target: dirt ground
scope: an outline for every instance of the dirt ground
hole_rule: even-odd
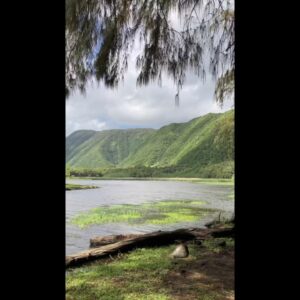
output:
[[[188,245],[190,255],[186,258],[174,259],[170,258],[171,252],[175,249],[176,245],[144,249],[137,249],[127,254],[123,254],[119,257],[109,258],[89,263],[85,266],[68,271],[67,280],[66,299],[71,300],[160,300],[235,300],[234,289],[234,238],[212,238],[201,242],[191,241]]]
[[[233,248],[229,250],[225,249],[218,253],[214,253],[206,251],[197,257],[197,259],[189,262],[189,258],[183,259],[186,263],[180,262],[177,270],[170,271],[165,282],[166,287],[171,291],[172,297],[175,300],[184,299],[188,299],[192,300],[197,299],[203,299],[234,300],[234,250]],[[201,291],[203,291],[203,297],[201,297]]]

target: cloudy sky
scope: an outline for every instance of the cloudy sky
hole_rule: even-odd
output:
[[[133,49],[129,62],[127,71],[124,82],[119,85],[118,89],[107,89],[102,84],[89,87],[85,96],[81,95],[77,93],[71,96],[66,102],[66,136],[77,130],[82,129],[102,130],[109,129],[140,128],[159,128],[164,125],[175,122],[185,122],[202,115],[212,112],[223,112],[233,107],[233,101],[227,101],[221,109],[214,100],[214,82],[208,78],[204,84],[194,73],[188,73],[186,77],[186,81],[180,93],[180,106],[176,108],[175,103],[176,88],[171,78],[163,77],[161,88],[156,82],[144,87],[136,87],[137,71],[135,67],[135,61],[142,48],[137,42]],[[179,28],[178,21],[174,16],[173,25]]]
[[[191,119],[205,114],[211,112],[222,112],[232,108],[232,101],[227,101],[222,109],[217,105],[213,98],[214,88],[214,84],[211,80],[207,80],[204,84],[195,76],[189,73],[186,83],[183,88],[180,95],[180,106],[176,108],[174,97],[176,93],[176,89],[171,80],[164,79],[161,87],[154,83],[144,87],[136,87],[136,73],[134,68],[128,71],[124,83],[116,89],[112,90],[96,84],[88,88],[86,95],[75,94],[66,101],[66,136],[79,129],[89,129],[96,130],[134,128],[159,128],[164,125],[175,122],[185,122]]]

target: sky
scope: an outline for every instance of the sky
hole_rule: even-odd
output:
[[[227,100],[222,107],[218,106],[214,98],[214,90],[215,84],[208,76],[204,83],[195,75],[191,72],[186,74],[186,80],[182,90],[180,92],[180,103],[179,107],[175,107],[175,95],[177,91],[172,79],[165,76],[163,76],[161,87],[155,81],[146,86],[140,87],[136,87],[136,80],[138,73],[135,67],[135,61],[137,56],[140,52],[142,48],[137,42],[132,51],[124,81],[120,83],[118,89],[108,89],[102,84],[97,84],[89,85],[85,96],[79,93],[75,93],[66,100],[66,136],[77,130],[85,129],[98,130],[136,128],[153,128],[157,129],[165,125],[172,123],[181,123],[211,112],[224,112],[229,109],[233,108],[233,101]],[[179,27],[181,26],[175,23],[179,20],[174,17],[173,25]]]
[[[76,93],[66,101],[66,136],[77,130],[86,129],[97,130],[135,128],[159,128],[170,123],[177,123],[186,122],[196,117],[212,112],[223,112],[232,108],[233,102],[228,100],[223,106],[223,109],[217,105],[213,97],[214,89],[214,83],[210,80],[202,84],[198,77],[189,74],[188,79],[180,94],[180,103],[179,107],[175,107],[175,99],[176,89],[171,80],[165,79],[161,87],[154,83],[144,87],[136,87],[136,77],[131,73],[135,72],[129,72],[125,78],[125,82],[116,89],[108,89],[104,87],[95,85],[88,88],[85,96]]]

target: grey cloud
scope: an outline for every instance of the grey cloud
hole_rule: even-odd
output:
[[[175,107],[174,97],[176,89],[170,80],[165,80],[160,88],[155,82],[146,87],[137,88],[135,85],[135,78],[130,77],[125,80],[127,81],[116,90],[111,90],[100,87],[89,88],[85,97],[81,95],[77,94],[73,96],[67,101],[66,108],[66,129],[67,135],[76,130],[81,129],[88,129],[99,130],[115,128],[146,127],[158,128],[169,123],[176,122],[185,122],[191,119],[210,112],[218,112],[226,110],[232,106],[232,101],[228,102],[223,110],[213,101],[214,83],[208,80],[205,84],[192,80],[187,82],[180,94],[180,107]]]

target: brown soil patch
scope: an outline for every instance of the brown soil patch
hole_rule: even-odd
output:
[[[166,287],[171,291],[172,299],[177,300],[186,299],[193,300],[195,299],[234,300],[234,249],[229,250],[225,250],[219,253],[206,252],[202,254],[195,260],[191,261],[185,260],[185,264],[178,263],[178,269],[170,272],[169,273],[165,282]]]

